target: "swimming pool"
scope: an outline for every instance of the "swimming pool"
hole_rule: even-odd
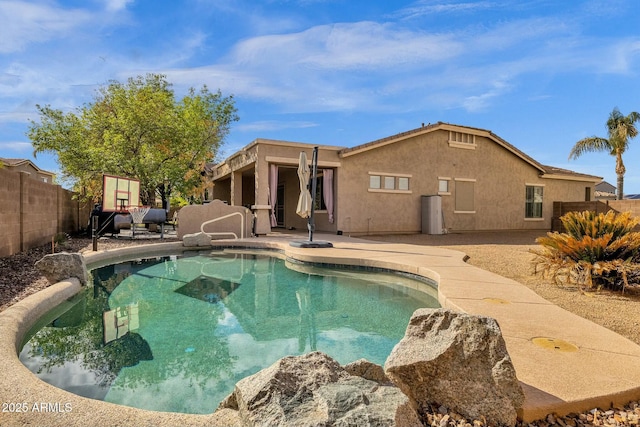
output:
[[[192,413],[211,413],[232,390],[237,381],[270,365],[283,356],[318,350],[325,352],[343,364],[363,358],[382,365],[390,351],[403,335],[410,316],[419,307],[436,307],[435,289],[398,274],[322,268],[292,262],[263,253],[231,253],[227,251],[156,258],[107,266],[92,272],[94,286],[81,293],[71,302],[43,322],[47,324],[26,342],[20,355],[20,360],[44,381],[82,396],[145,409]]]

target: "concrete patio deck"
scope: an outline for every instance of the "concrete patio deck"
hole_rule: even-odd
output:
[[[607,408],[640,399],[640,346],[613,332],[555,306],[521,284],[465,263],[463,253],[436,247],[375,242],[342,236],[316,234],[316,239],[332,241],[334,248],[300,248],[289,246],[290,239],[300,239],[301,235],[282,234],[258,238],[230,241],[215,241],[215,245],[240,248],[244,247],[277,249],[293,259],[318,263],[347,264],[385,268],[429,277],[438,283],[438,298],[443,307],[495,318],[499,324],[526,397],[521,416],[525,422],[540,419],[550,413],[564,414],[585,411],[596,407]],[[0,358],[3,362],[3,374],[0,380],[0,401],[5,402],[70,402],[73,411],[62,413],[0,413],[0,425],[44,424],[51,425],[141,425],[229,425],[237,421],[232,414],[191,415],[154,412],[124,407],[80,397],[52,387],[36,378],[19,361],[16,354],[24,335],[35,320],[47,310],[80,289],[76,279],[55,285],[14,305],[0,314]],[[86,254],[87,265],[99,265],[115,257],[146,254],[181,248],[181,243],[162,243]]]

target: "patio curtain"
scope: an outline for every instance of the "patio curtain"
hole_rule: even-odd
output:
[[[333,210],[334,206],[333,181],[333,169],[323,169],[323,196],[326,208],[328,213],[328,217],[329,223],[334,223],[334,217]]]
[[[278,178],[278,166],[271,163],[269,171],[269,196],[271,208],[271,213],[270,217],[271,221],[271,227],[277,227],[277,219],[275,213],[276,206],[277,200]]]

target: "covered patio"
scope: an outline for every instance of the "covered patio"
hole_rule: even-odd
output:
[[[300,186],[297,170],[301,152],[306,152],[308,160],[312,158],[312,146],[300,143],[258,139],[230,157],[207,170],[207,174],[213,183],[212,199],[219,199],[232,206],[243,206],[252,210],[256,217],[255,234],[264,235],[276,229],[297,230],[306,230],[308,221],[295,213],[300,193]],[[337,232],[336,211],[337,177],[341,163],[338,154],[342,147],[334,147],[320,146],[318,157],[318,174],[316,194],[312,196],[315,212],[315,223],[317,231],[333,233]]]

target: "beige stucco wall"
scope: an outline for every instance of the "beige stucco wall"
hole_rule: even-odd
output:
[[[442,195],[444,227],[450,231],[517,229],[550,229],[553,200],[584,200],[585,187],[593,183],[563,181],[541,178],[539,170],[488,138],[476,135],[476,149],[467,149],[449,146],[449,131],[441,130],[409,138],[405,140],[346,156],[342,160],[338,198],[341,202],[337,210],[338,229],[351,234],[388,233],[408,233],[421,232],[421,196],[438,194],[438,177],[450,178],[450,195]],[[410,193],[385,193],[369,191],[369,172],[410,175]],[[544,185],[543,220],[528,220],[524,219],[525,203],[525,188],[527,184]],[[474,191],[475,213],[454,213],[456,179],[475,180]]]
[[[448,129],[430,130],[387,144],[383,141],[340,154],[340,147],[319,147],[319,169],[330,168],[334,170],[334,224],[329,224],[327,212],[319,211],[315,214],[316,230],[330,232],[340,231],[350,234],[396,233],[418,233],[422,231],[422,196],[438,194],[439,178],[449,178],[449,193],[441,195],[445,228],[450,232],[479,230],[530,229],[550,230],[554,201],[582,201],[585,197],[585,186],[594,194],[594,182],[544,178],[539,168],[497,142],[488,132],[469,128],[455,128],[462,131],[476,133],[474,144],[450,144]],[[279,168],[279,183],[285,186],[285,228],[306,229],[307,221],[294,214],[300,192],[296,170],[300,151],[305,151],[311,161],[313,145],[269,140],[257,140],[243,150],[230,158],[218,170],[213,196],[230,202],[234,205],[245,204],[253,191],[255,205],[268,206],[269,164],[276,164]],[[369,191],[369,173],[409,177],[409,191],[401,192]],[[543,219],[525,219],[525,201],[527,185],[544,186]],[[455,211],[456,186],[461,180],[474,181],[474,209],[472,213]],[[268,208],[259,212],[258,221],[268,227]],[[253,174],[253,183],[249,182],[247,175]]]
[[[0,215],[2,219],[0,223],[0,256],[6,256],[51,242],[52,238],[59,232],[73,233],[86,226],[89,214],[89,207],[80,205],[74,198],[74,193],[63,189],[59,186],[32,179],[27,173],[17,173],[12,170],[0,169]]]

